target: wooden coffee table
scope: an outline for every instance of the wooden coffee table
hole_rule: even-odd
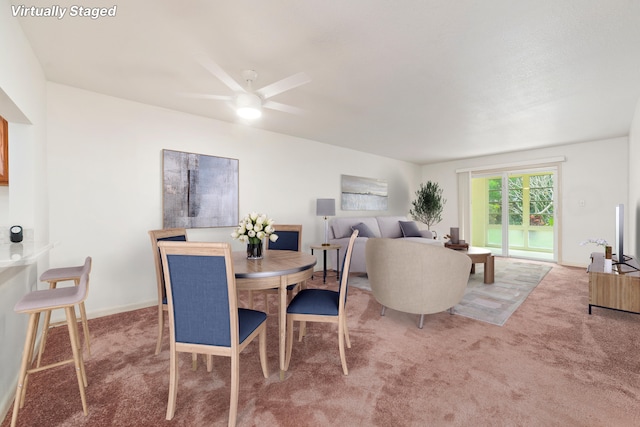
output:
[[[489,250],[478,248],[470,247],[466,250],[458,251],[465,254],[470,258],[472,262],[471,273],[475,273],[475,264],[480,263],[484,264],[484,284],[490,284],[494,283],[494,257]]]

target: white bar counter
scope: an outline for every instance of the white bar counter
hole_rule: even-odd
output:
[[[54,244],[34,241],[24,241],[20,243],[14,243],[4,242],[0,243],[0,268],[4,268],[27,265],[35,263],[37,261],[38,257],[46,253],[53,248]]]

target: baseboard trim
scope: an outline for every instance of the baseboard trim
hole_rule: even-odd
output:
[[[144,302],[120,306],[112,307],[106,309],[95,311],[91,311],[87,313],[87,318],[92,319],[121,313],[149,307],[157,305],[157,300],[153,300]],[[58,313],[58,316],[55,316],[56,313],[54,312],[52,321],[50,322],[51,327],[54,327],[62,325],[66,325],[66,319],[63,314]]]
[[[149,301],[110,308],[92,312],[91,313],[87,313],[87,317],[90,319],[102,317],[106,316],[135,310],[149,307],[153,306],[157,306],[157,300]]]

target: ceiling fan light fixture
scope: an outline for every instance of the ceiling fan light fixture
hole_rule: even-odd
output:
[[[260,97],[254,94],[250,93],[244,93],[239,95],[238,96],[236,102],[236,112],[239,117],[246,119],[252,120],[261,117],[262,113],[262,103]]]

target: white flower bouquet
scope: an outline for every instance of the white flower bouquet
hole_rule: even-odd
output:
[[[259,214],[254,212],[243,218],[236,229],[231,235],[233,239],[253,244],[257,244],[267,237],[271,242],[275,242],[278,238],[277,234],[275,234],[274,221],[273,219],[269,218],[264,214]]]
[[[604,239],[589,239],[587,240],[582,242],[581,245],[584,246],[584,245],[592,243],[597,245],[598,246],[610,246],[608,242]]]

